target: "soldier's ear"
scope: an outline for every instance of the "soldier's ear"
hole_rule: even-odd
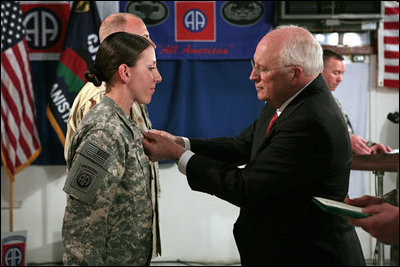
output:
[[[129,66],[128,66],[125,64],[121,64],[118,69],[119,76],[122,81],[126,83],[128,82],[131,76],[132,75],[130,71]]]

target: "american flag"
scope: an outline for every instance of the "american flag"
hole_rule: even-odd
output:
[[[384,16],[383,21],[381,24],[380,29],[383,29],[383,34],[381,31],[380,36],[381,36],[379,44],[379,64],[380,68],[379,71],[378,84],[379,86],[395,88],[399,89],[399,1],[384,1]]]
[[[33,162],[41,152],[41,147],[38,132],[36,125],[36,120],[31,70],[29,60],[27,43],[25,37],[25,30],[22,21],[22,16],[19,1],[3,1],[1,4],[1,108],[1,154],[2,162],[11,180],[13,181],[15,174],[22,170]]]

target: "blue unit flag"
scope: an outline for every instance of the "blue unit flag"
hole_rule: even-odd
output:
[[[156,51],[158,60],[173,60],[186,59],[209,60],[242,59],[251,59],[259,40],[273,28],[275,7],[273,1],[120,1],[120,11],[136,14],[144,20],[157,47]]]

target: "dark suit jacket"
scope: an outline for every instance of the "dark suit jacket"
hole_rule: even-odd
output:
[[[268,124],[276,109],[267,104],[256,121],[234,138],[190,139],[192,150],[195,154],[189,161],[187,167],[187,177],[190,187],[194,190],[209,193],[240,207],[240,214],[234,226],[234,235],[243,265],[365,265],[361,247],[353,226],[343,217],[326,213],[314,204],[311,200],[314,195],[342,201],[348,192],[349,176],[351,161],[351,150],[349,136],[341,113],[321,74],[291,101],[278,118],[267,136],[265,135]],[[246,164],[244,168],[235,167]]]

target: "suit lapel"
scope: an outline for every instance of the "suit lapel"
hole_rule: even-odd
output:
[[[251,158],[255,158],[254,157],[262,144],[263,144],[265,140],[265,136],[269,122],[273,116],[275,111],[275,108],[274,108],[267,103],[263,109],[257,121],[257,125],[254,134],[253,138],[252,153]]]

